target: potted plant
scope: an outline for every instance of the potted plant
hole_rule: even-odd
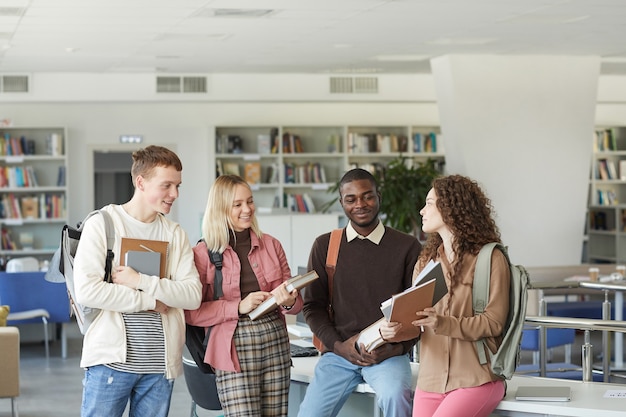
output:
[[[418,237],[421,230],[421,217],[419,213],[420,208],[424,205],[426,196],[431,187],[433,179],[441,175],[439,167],[440,162],[430,159],[422,163],[407,163],[407,157],[401,155],[392,161],[381,171],[374,174],[378,182],[381,195],[381,218],[386,225]],[[326,212],[337,203],[338,197],[334,198],[322,207],[322,211]],[[328,192],[337,194],[339,184],[335,184]]]
[[[441,174],[437,167],[437,161],[430,159],[423,163],[407,164],[406,157],[400,156],[389,163],[384,171],[377,178],[381,195],[381,210],[383,220],[385,224],[403,232],[418,236],[421,230],[421,218],[419,211],[424,204],[426,196],[432,185],[432,180]]]

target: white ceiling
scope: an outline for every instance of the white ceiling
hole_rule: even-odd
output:
[[[447,54],[499,54],[597,55],[603,57],[601,72],[605,74],[626,74],[626,0],[0,0],[0,73],[70,72],[115,73],[129,72],[188,73],[194,74],[219,73],[421,73],[430,71],[429,58]],[[242,17],[220,16],[224,12],[267,9],[269,13],[260,17]]]

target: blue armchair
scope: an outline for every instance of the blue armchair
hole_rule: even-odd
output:
[[[7,325],[13,325],[42,322],[44,326],[44,338],[47,359],[49,356],[48,323],[65,323],[70,321],[70,309],[66,286],[62,283],[52,283],[45,280],[45,272],[18,272],[14,273],[0,272],[0,304],[10,305],[10,313],[7,318]],[[67,346],[66,329],[62,325],[62,356],[66,357]]]

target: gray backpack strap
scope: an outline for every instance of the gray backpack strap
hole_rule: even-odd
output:
[[[474,273],[473,287],[472,291],[474,315],[485,313],[484,312],[489,299],[491,257],[494,247],[500,245],[496,242],[492,242],[484,245],[481,249],[478,255]],[[484,339],[480,339],[476,341],[477,352],[480,364],[487,364],[484,343]]]
[[[107,245],[107,251],[105,261],[105,270],[104,281],[111,282],[112,263],[114,256],[113,248],[115,241],[115,232],[114,228],[113,221],[110,215],[107,211],[101,209],[99,210],[95,210],[88,215],[83,221],[79,227],[82,231],[82,228],[87,219],[93,215],[100,213],[103,218],[105,226],[105,230]]]

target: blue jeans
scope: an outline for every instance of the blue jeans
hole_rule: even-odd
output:
[[[383,411],[385,417],[403,417],[410,416],[412,412],[412,381],[410,364],[408,355],[392,357],[378,364],[366,367],[360,367],[331,352],[322,355],[315,369],[313,380],[307,388],[305,397],[300,406],[298,417],[333,417],[337,415],[351,393],[359,383],[367,382],[376,393],[377,404]]]
[[[130,401],[129,417],[167,417],[169,411],[174,379],[166,379],[164,374],[139,374],[117,371],[102,365],[87,368],[83,384],[83,396],[81,410],[81,417],[121,417],[129,401]]]

